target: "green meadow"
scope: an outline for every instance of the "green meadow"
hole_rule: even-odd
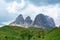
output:
[[[60,40],[60,26],[58,29],[58,27],[51,29],[48,30],[48,29],[37,28],[33,27],[25,28],[17,26],[9,26],[7,25],[0,28],[0,40]]]

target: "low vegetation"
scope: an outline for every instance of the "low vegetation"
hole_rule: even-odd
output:
[[[60,28],[57,28],[57,27],[50,30],[47,29],[37,28],[34,27],[26,28],[15,26],[4,26],[0,28],[0,40],[60,40]]]

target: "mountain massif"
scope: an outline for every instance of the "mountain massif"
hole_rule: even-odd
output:
[[[24,19],[22,14],[20,14],[16,19],[14,22],[10,23],[10,25],[16,26],[14,25],[19,26],[26,27],[30,27],[34,26],[32,27],[44,28],[49,28],[47,29],[51,28],[54,28],[55,26],[55,24],[53,18],[50,17],[43,14],[39,14],[35,17],[34,21],[32,20],[30,16],[28,16]]]

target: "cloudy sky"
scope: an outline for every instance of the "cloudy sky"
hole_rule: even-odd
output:
[[[42,13],[49,16],[53,18],[56,24],[56,25],[60,25],[60,0],[0,0],[0,24],[7,24],[13,21],[14,19],[15,21],[15,19],[19,14],[23,14],[24,18],[27,16],[30,16],[34,21],[35,16],[40,13]]]

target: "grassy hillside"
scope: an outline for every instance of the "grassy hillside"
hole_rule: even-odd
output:
[[[45,36],[44,40],[60,40],[60,28],[57,28],[57,27],[49,31],[47,35]]]
[[[51,30],[50,30],[39,28],[32,27],[28,28],[24,28],[16,26],[4,26],[0,28],[0,40],[60,40],[60,28],[55,28]]]

